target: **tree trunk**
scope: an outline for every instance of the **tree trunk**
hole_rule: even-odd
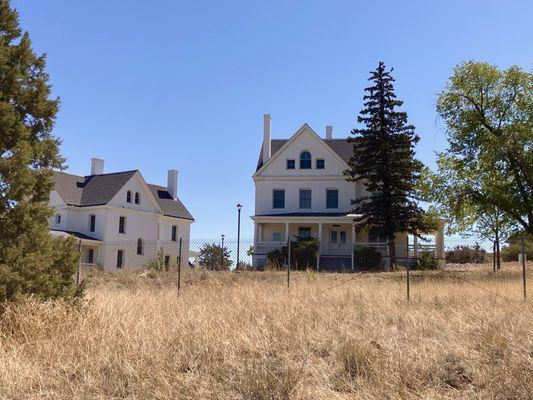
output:
[[[493,245],[493,272],[496,272],[496,243],[494,240]]]
[[[395,269],[396,263],[396,253],[395,240],[389,240],[389,245],[388,243],[389,249],[389,271],[393,271]]]
[[[496,240],[496,269],[499,271],[502,265],[502,263],[500,251],[500,240],[499,236]]]

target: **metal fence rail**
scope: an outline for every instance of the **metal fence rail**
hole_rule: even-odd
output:
[[[476,301],[484,297],[514,300],[531,298],[527,284],[533,273],[533,263],[527,260],[527,256],[506,255],[500,269],[496,269],[492,254],[471,241],[456,241],[446,243],[446,250],[443,257],[437,259],[434,245],[396,244],[396,253],[392,254],[386,243],[358,243],[348,252],[330,252],[331,248],[324,250],[317,241],[296,239],[270,246],[268,253],[253,244],[253,240],[221,240],[106,242],[99,245],[80,245],[80,265],[76,278],[79,283],[85,282],[89,290],[161,289],[168,288],[184,294],[191,290],[225,290],[229,287],[262,288],[273,292],[290,289],[291,293],[299,292],[303,295],[316,295],[353,294],[363,292],[373,293],[378,296],[420,301],[440,299],[467,300]],[[521,252],[525,254],[525,246],[522,241]]]

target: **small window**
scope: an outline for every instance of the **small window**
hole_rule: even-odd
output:
[[[326,200],[326,205],[328,209],[337,209],[338,207],[338,190],[336,189],[327,189],[326,194],[327,199]]]
[[[300,156],[300,169],[311,169],[311,156],[310,152],[306,151],[303,151]]]
[[[337,244],[338,238],[338,232],[336,230],[332,230],[334,231],[331,231],[331,243],[333,244]]]
[[[325,160],[323,159],[317,159],[316,162],[316,169],[325,169]]]
[[[299,208],[302,209],[310,209],[312,201],[311,200],[311,190],[309,189],[300,189],[299,194],[300,194],[299,199]]]
[[[139,192],[136,192],[135,195],[135,204],[140,204],[140,196]]]
[[[299,227],[298,231],[298,235],[299,237],[304,239],[311,238],[311,228],[309,227]]]
[[[141,238],[139,238],[137,242],[137,255],[143,255],[143,242]]]
[[[294,170],[295,168],[295,160],[293,159],[287,159],[287,169],[290,170]]]
[[[94,264],[94,249],[90,248],[89,247],[87,254],[87,263],[90,264]]]
[[[172,226],[171,231],[171,240],[175,242],[176,240],[177,242],[177,226],[173,225],[175,226]]]
[[[61,222],[61,214],[56,214],[55,217],[55,224],[60,224]]]
[[[164,265],[165,267],[169,267],[170,263],[170,257],[169,255],[165,255],[164,260]]]
[[[124,264],[124,250],[118,250],[117,253],[117,264],[116,264],[118,269],[122,269]]]
[[[281,209],[285,208],[285,191],[281,189],[274,189],[273,192],[273,208],[276,209]]]
[[[272,240],[275,242],[281,242],[282,238],[281,240],[281,232],[273,232],[272,235]]]
[[[95,215],[89,215],[89,230],[90,232],[94,232],[95,231],[96,217]]]
[[[126,201],[127,203],[131,203],[132,201],[132,195],[131,191],[128,190],[126,194]]]
[[[125,224],[126,226],[126,217],[124,216],[120,216],[119,219],[119,233],[121,234],[125,234],[126,229]]]

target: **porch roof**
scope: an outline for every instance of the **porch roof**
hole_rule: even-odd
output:
[[[361,217],[361,214],[353,214],[344,212],[342,213],[337,212],[333,213],[323,212],[294,212],[290,213],[267,214],[251,216],[252,220],[259,222],[264,221],[272,221],[283,222],[298,221],[317,222],[315,223],[325,222],[342,221],[346,223],[353,222],[353,219]]]
[[[54,236],[61,236],[66,237],[70,236],[74,237],[83,241],[100,243],[102,241],[101,240],[79,232],[73,231],[62,230],[50,229],[50,233]]]

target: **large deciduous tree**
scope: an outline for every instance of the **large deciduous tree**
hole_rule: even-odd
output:
[[[53,168],[62,168],[63,160],[59,153],[59,141],[51,134],[60,101],[51,97],[51,89],[45,69],[45,55],[37,56],[32,50],[28,33],[23,33],[19,27],[17,12],[11,8],[8,0],[0,0],[0,301],[9,300],[28,293],[39,298],[49,298],[69,296],[76,292],[73,277],[77,263],[77,254],[75,243],[61,239],[51,239],[48,229],[48,218],[52,214],[47,202],[53,184],[52,180]]]
[[[496,209],[507,218],[518,223],[526,232],[533,233],[533,75],[515,66],[502,71],[487,63],[468,61],[457,66],[445,89],[439,94],[437,110],[445,123],[449,146],[439,157],[446,165],[441,162],[440,174],[443,180],[448,175],[453,175],[454,181],[447,184],[449,190],[464,209],[470,208],[482,213],[489,209]]]
[[[394,268],[396,261],[396,250],[395,237],[398,232],[420,233],[435,228],[424,216],[424,212],[417,203],[417,195],[416,184],[423,167],[422,163],[415,158],[415,146],[419,139],[415,132],[415,127],[407,123],[407,114],[397,109],[404,103],[396,98],[393,85],[394,79],[391,75],[391,70],[387,70],[384,63],[380,62],[376,70],[372,72],[369,80],[373,83],[365,89],[364,108],[356,120],[365,126],[360,129],[353,129],[348,140],[353,143],[353,155],[348,163],[349,167],[345,172],[346,179],[350,181],[363,181],[370,195],[364,195],[352,200],[353,212],[360,215],[357,219],[359,229],[364,228],[387,240],[390,255],[389,268]]]

